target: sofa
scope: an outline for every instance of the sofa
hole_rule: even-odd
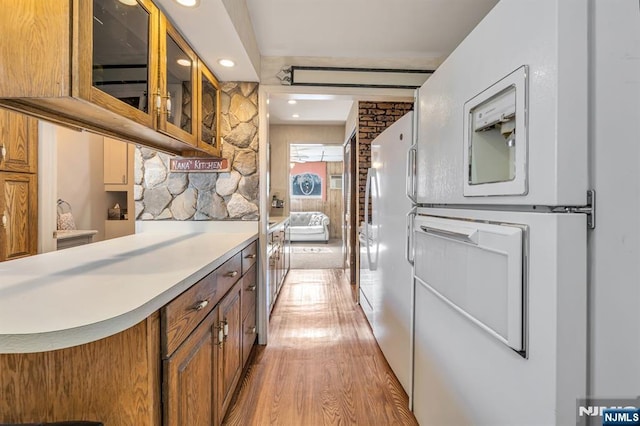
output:
[[[290,241],[303,241],[307,242],[314,241],[319,241],[328,243],[329,239],[329,217],[324,213],[316,211],[311,211],[309,212],[290,212],[289,231]]]

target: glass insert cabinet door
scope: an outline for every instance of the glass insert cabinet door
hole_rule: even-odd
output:
[[[200,77],[199,82],[199,115],[200,127],[198,137],[198,147],[217,157],[221,154],[220,146],[219,127],[220,119],[219,115],[220,89],[219,83],[211,71],[200,61],[199,64]]]
[[[197,57],[192,49],[188,45],[173,26],[163,16],[161,20],[160,33],[160,86],[159,91],[160,113],[158,119],[158,126],[159,130],[196,146],[197,119],[196,115],[197,97],[196,91],[197,73]]]
[[[126,115],[142,124],[153,127],[155,116],[152,99],[156,90],[157,72],[157,55],[151,54],[157,51],[157,35],[159,11],[149,0],[92,0],[92,42],[91,86],[90,93],[91,101],[111,110]],[[83,3],[86,8],[88,3]]]

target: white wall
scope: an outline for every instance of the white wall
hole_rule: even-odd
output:
[[[345,125],[344,141],[346,141],[350,138],[352,134],[356,130],[358,123],[359,101],[354,101],[348,115]]]
[[[89,132],[79,132],[58,126],[56,130],[56,137],[58,149],[57,156],[57,197],[67,201],[71,206],[77,229],[91,229],[99,231],[94,237],[93,242],[104,240],[104,223],[107,216],[107,206],[104,188],[103,169],[103,137]]]
[[[593,19],[592,36],[595,43],[591,53],[592,58],[591,139],[591,185],[597,192],[597,226],[589,236],[590,294],[590,393],[597,397],[634,397],[640,395],[640,226],[638,219],[640,215],[640,89],[640,13],[638,2],[626,0],[592,0]]]
[[[285,199],[285,207],[283,212],[284,216],[289,214],[289,202],[288,195],[290,154],[289,147],[292,144],[319,143],[326,144],[342,144],[344,140],[345,127],[341,125],[269,125],[270,161],[270,180],[271,186],[268,200],[271,200],[274,194],[278,194],[279,199]]]

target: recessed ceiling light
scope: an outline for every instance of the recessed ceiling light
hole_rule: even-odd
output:
[[[293,113],[292,118],[299,118],[299,114],[294,114]]]
[[[292,99],[290,100],[288,100],[288,104],[293,105],[297,103],[297,101]]]
[[[175,0],[177,3],[183,6],[188,7],[197,7],[199,4],[199,0]]]
[[[235,66],[235,62],[229,59],[221,59],[217,62],[222,66],[227,67],[231,67]]]
[[[179,65],[184,66],[184,67],[191,66],[191,61],[187,59],[181,58],[176,61]]]
[[[125,5],[130,6],[134,6],[138,4],[137,1],[138,0],[119,0],[119,2]]]

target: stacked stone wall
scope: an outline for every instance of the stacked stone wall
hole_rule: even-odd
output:
[[[230,161],[231,171],[226,173],[178,173],[169,171],[169,155],[145,148],[135,148],[135,182],[134,191],[136,218],[140,220],[252,220],[259,218],[258,115],[258,84],[247,82],[227,82],[221,84],[221,122],[220,129],[223,143],[222,156]]]

